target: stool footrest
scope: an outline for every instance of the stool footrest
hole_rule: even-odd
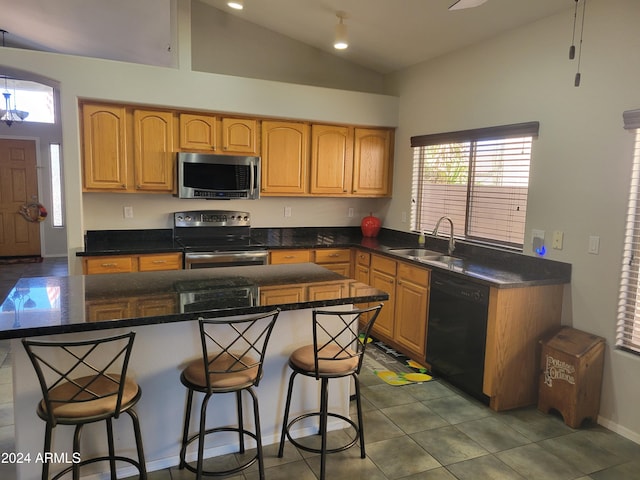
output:
[[[290,432],[291,427],[298,422],[311,417],[320,417],[321,413],[319,412],[312,412],[310,413],[303,414],[290,421],[285,430],[285,433],[289,441],[298,448],[313,453],[322,453],[321,449],[316,448],[301,444],[301,443],[291,437]],[[326,453],[337,453],[348,449],[357,443],[359,436],[359,430],[357,425],[348,417],[334,413],[328,412],[327,416],[341,420],[348,423],[355,432],[354,438],[344,445],[337,447],[326,449]]]
[[[256,455],[252,457],[242,464],[232,469],[221,471],[209,471],[203,470],[201,475],[210,476],[224,476],[234,474],[246,469],[255,463],[259,458],[256,450]],[[247,430],[234,427],[217,427],[206,430],[204,434],[205,437],[210,434],[222,432],[233,432],[248,436],[257,441],[257,437],[255,433]],[[185,468],[193,473],[197,473],[197,469],[185,461],[178,468]],[[186,448],[190,444],[199,439],[200,435],[198,434],[193,434],[187,441],[184,448]],[[245,453],[242,450],[237,453]]]
[[[91,464],[99,462],[108,462],[112,461],[121,462],[125,462],[130,464],[137,468],[141,478],[147,478],[143,475],[146,475],[139,462],[133,459],[127,457],[119,456],[109,457],[111,456],[101,456],[99,457],[95,457],[81,461],[76,464],[70,466],[61,471],[51,478],[51,480],[56,480],[62,477],[73,470],[75,466],[76,467],[80,467]]]

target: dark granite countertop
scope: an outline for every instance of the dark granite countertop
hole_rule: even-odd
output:
[[[359,227],[298,227],[294,228],[251,228],[252,242],[268,249],[309,248],[336,248],[357,247],[434,269],[444,271],[499,288],[511,288],[528,286],[571,283],[571,264],[457,241],[454,255],[458,259],[453,262],[437,262],[396,253],[393,249],[418,247],[418,235],[384,228],[376,238],[363,237]],[[76,254],[84,256],[181,251],[173,242],[170,229],[158,230],[87,231],[86,251]],[[436,238],[427,236],[426,243],[422,247],[439,252],[447,252],[447,240],[441,237]]]
[[[265,312],[278,305],[283,311],[381,301],[389,299],[387,293],[330,271],[318,265],[307,264],[228,267],[175,271],[23,278],[19,280],[0,307],[0,339],[87,331],[194,320],[201,316],[220,317]],[[299,294],[296,302],[282,304],[282,296],[277,293],[294,289]],[[331,292],[331,299],[315,299],[314,292],[318,289]],[[158,313],[158,308],[150,309],[140,307],[146,304],[161,305],[162,313]],[[100,319],[96,320],[92,314],[95,308],[101,311]]]

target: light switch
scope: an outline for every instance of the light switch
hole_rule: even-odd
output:
[[[292,210],[290,206],[285,206],[284,209],[284,217],[291,217],[292,213]]]
[[[133,212],[133,207],[131,206],[124,206],[123,209],[123,214],[124,218],[130,219],[134,217]]]
[[[560,250],[563,248],[563,232],[561,231],[554,231],[552,245],[553,249]]]

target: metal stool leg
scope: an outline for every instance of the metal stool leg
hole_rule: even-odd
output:
[[[188,440],[188,436],[191,413],[192,406],[193,400],[193,393],[194,393],[192,389],[188,389],[187,398],[187,402],[185,410],[185,416],[182,443],[180,452],[180,456],[179,469],[184,469],[186,462],[186,451]]]
[[[284,415],[282,428],[279,448],[278,455],[279,458],[282,458],[284,449],[285,437],[287,434],[287,428],[289,420],[290,406],[292,398],[292,394],[294,382],[294,379],[298,372],[293,372],[290,376],[287,396]]]
[[[364,424],[363,420],[361,402],[360,387],[358,375],[354,373],[353,375],[356,394],[356,407],[357,411],[358,431],[359,440],[360,442],[361,458],[366,458],[365,448],[364,431]]]
[[[111,480],[117,480],[116,473],[115,451],[113,435],[113,430],[112,421],[110,417],[105,420],[107,432],[108,446],[109,455],[110,473]]]
[[[242,398],[241,391],[237,391],[236,393],[237,415],[238,419],[239,437],[239,453],[245,453],[244,430],[243,410],[242,403]]]
[[[136,443],[139,467],[140,475],[140,480],[147,480],[147,474],[143,446],[139,420],[137,414],[134,410],[131,409],[126,411],[131,418],[133,426],[135,439]]]
[[[328,409],[328,378],[322,378],[321,383],[320,429],[321,439],[321,457],[320,480],[324,480],[326,473],[327,440]]]

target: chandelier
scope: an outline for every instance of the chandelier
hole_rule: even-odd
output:
[[[0,121],[4,122],[7,126],[11,126],[15,122],[21,122],[28,116],[28,112],[16,109],[15,100],[15,79],[11,79],[14,81],[13,96],[13,103],[11,99],[11,94],[9,91],[8,84],[9,78],[4,75],[4,90],[3,95],[5,103],[5,108],[0,110]],[[0,30],[2,37],[2,47],[5,47],[5,34],[8,33],[4,30]]]

